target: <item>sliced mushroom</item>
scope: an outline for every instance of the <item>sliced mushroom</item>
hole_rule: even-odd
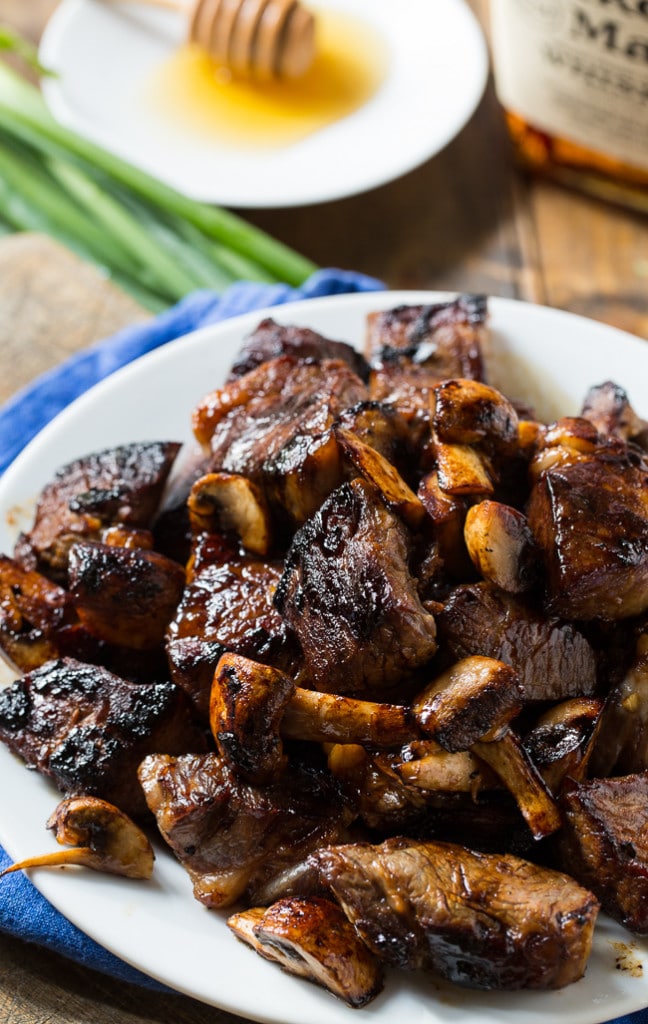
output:
[[[539,718],[534,727],[524,738],[524,747],[552,793],[558,795],[567,777],[575,781],[580,781],[585,777],[601,724],[604,704],[603,699],[582,697],[564,701],[552,707]]]
[[[550,835],[558,830],[562,823],[560,812],[540,774],[531,761],[516,735],[509,729],[504,736],[493,742],[479,741],[472,746],[473,753],[486,762],[497,774],[514,797],[523,816],[534,838],[539,839]]]
[[[153,872],[154,854],[150,842],[140,828],[126,815],[113,805],[96,797],[80,796],[66,799],[60,802],[47,822],[47,828],[53,831],[57,842],[70,848],[25,859],[8,867],[2,874],[40,866],[79,865],[98,871],[138,879],[149,879]]]
[[[246,477],[229,473],[209,473],[199,479],[192,487],[188,500],[188,506],[191,525],[194,533],[204,532],[215,533],[232,531],[236,533],[245,549],[259,555],[267,555],[272,542],[272,534],[270,514],[265,498],[259,487]]]
[[[478,739],[495,739],[507,728],[510,721],[521,711],[523,696],[517,673],[508,664],[491,658],[472,656],[458,662],[428,685],[415,699],[412,706],[413,715],[422,732],[436,741],[449,752],[467,751]]]
[[[474,448],[468,445],[441,442],[435,435],[431,443],[431,450],[436,463],[439,487],[447,493],[454,495],[464,495],[489,496],[494,493],[494,487],[489,470],[489,464],[485,457]]]
[[[509,453],[516,447],[518,434],[518,416],[512,404],[497,390],[477,380],[461,379],[449,379],[442,382],[434,388],[433,427],[440,441],[447,444],[472,445],[487,445],[494,450]]]
[[[280,771],[283,761],[281,737],[314,742],[359,743],[380,747],[397,747],[415,737],[418,732],[408,707],[361,700],[299,688],[285,673],[229,652],[221,656],[214,674],[211,695],[211,728],[221,756],[249,781],[263,781]]]
[[[464,536],[464,527],[468,506],[468,500],[458,495],[450,494],[440,488],[438,474],[436,470],[425,475],[419,483],[418,496],[434,524],[434,531],[440,555],[447,570],[458,579],[464,578],[473,570],[466,546]]]
[[[467,513],[464,528],[464,537],[470,558],[482,577],[510,593],[519,593],[528,589],[534,582],[537,568],[535,544],[525,516],[510,506],[491,500],[485,500],[471,507]]]
[[[264,958],[277,963],[287,972],[320,985],[354,1008],[366,1006],[383,988],[383,972],[379,962],[363,943],[339,906],[331,901],[319,897],[303,898],[294,897],[281,900],[267,909],[255,908],[231,916],[227,921],[230,929]]]
[[[394,766],[394,770],[405,784],[430,792],[470,793],[474,798],[482,789],[497,787],[497,778],[491,770],[470,751],[449,752],[433,741],[429,740],[410,744],[408,752],[414,759],[404,761]]]
[[[409,487],[392,464],[380,453],[348,430],[338,426],[334,430],[334,434],[343,452],[363,478],[376,486],[387,506],[396,513],[413,529],[419,528],[425,516],[425,509],[420,499]]]

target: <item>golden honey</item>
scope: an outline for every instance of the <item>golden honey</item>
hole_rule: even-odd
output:
[[[368,102],[383,82],[388,68],[388,49],[386,42],[373,26],[339,12],[317,12],[317,54],[309,71],[299,79],[257,82],[236,77],[192,44],[185,44],[157,69],[147,84],[147,97],[158,113],[192,134],[237,148],[266,149],[288,146],[347,116]]]

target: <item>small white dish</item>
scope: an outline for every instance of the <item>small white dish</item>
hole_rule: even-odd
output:
[[[190,879],[166,848],[159,847],[152,882],[136,882],[86,871],[32,871],[30,877],[39,890],[76,925],[118,956],[175,989],[233,1013],[271,1024],[395,1024],[406,1020],[410,1024],[550,1024],[597,1024],[648,1005],[648,944],[602,916],[597,924],[593,952],[584,979],[558,992],[480,992],[461,989],[423,974],[390,973],[384,992],[365,1010],[352,1010],[315,986],[284,974],[238,942],[226,928],[226,915],[208,911],[192,898]],[[434,303],[448,296],[427,292],[383,292],[309,300],[255,312],[199,331],[160,348],[107,378],[63,412],[33,440],[0,480],[0,552],[11,552],[17,531],[29,527],[34,497],[62,463],[97,449],[134,440],[184,440],[190,438],[190,412],[197,400],[222,383],[242,340],[265,315],[280,322],[310,327],[329,337],[362,346],[367,312],[406,303]],[[626,389],[639,414],[648,414],[648,342],[572,314],[504,299],[490,299],[492,350],[488,357],[489,379],[508,393],[534,403],[543,418],[577,414],[588,387],[611,378]],[[60,797],[53,788],[0,745],[0,841],[15,860],[57,847],[43,825]],[[615,968],[623,949],[634,962],[643,965],[639,973]]]
[[[257,150],[220,142],[213,134],[207,137],[154,109],[145,97],[152,76],[183,41],[187,23],[182,15],[128,3],[93,0],[61,0],[45,31],[40,48],[40,60],[58,76],[43,80],[43,92],[53,114],[61,122],[143,168],[192,198],[238,208],[289,207],[331,200],[365,191],[403,175],[440,151],[463,127],[481,98],[487,78],[488,58],[485,41],[475,18],[463,0],[402,0],[398,3],[369,0],[316,0],[315,8],[336,10],[367,23],[384,41],[388,53],[386,78],[371,99],[355,112],[287,146]]]

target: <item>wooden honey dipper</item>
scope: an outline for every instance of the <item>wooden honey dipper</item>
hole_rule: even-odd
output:
[[[146,4],[186,12],[189,17],[189,41],[202,48],[215,61],[239,75],[261,79],[278,78],[297,78],[304,74],[312,63],[315,52],[315,20],[313,14],[301,5],[300,0],[194,0],[188,3],[183,0],[138,0]]]

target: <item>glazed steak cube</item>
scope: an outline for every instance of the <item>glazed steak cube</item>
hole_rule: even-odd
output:
[[[272,503],[288,513],[295,523],[302,523],[341,481],[342,471],[337,443],[329,431],[340,412],[368,398],[365,386],[347,364],[339,360],[301,361],[291,356],[284,356],[264,364],[207,396],[194,412],[194,431],[200,443],[211,448],[211,469],[239,474],[250,478],[261,486]]]
[[[177,752],[204,749],[205,743],[202,735],[191,722],[183,693],[173,683],[132,684],[99,667],[68,659],[48,662],[0,692],[0,739],[32,768],[53,779],[65,794],[98,796],[114,804],[127,814],[140,815],[146,808],[137,781],[137,766],[144,756],[153,751]]]
[[[16,557],[26,568],[37,569],[65,585],[69,547],[76,539],[98,540],[102,528],[115,524],[137,527],[149,527],[156,513],[163,489],[180,447],[178,443],[152,442],[126,445],[92,454],[61,467],[40,495],[31,532],[21,535],[16,546]]]
[[[369,948],[388,965],[408,969],[427,968],[468,987],[488,989],[559,988],[581,978],[589,955],[598,906],[595,896],[564,874],[545,869],[510,855],[481,854],[453,844],[394,838],[376,846],[364,843],[333,847],[315,855],[322,876]]]
[[[613,620],[639,615],[648,608],[648,465],[623,446],[610,446],[589,456],[551,468],[542,473],[532,491],[528,511],[529,525],[542,552],[547,575],[548,605],[553,612],[570,618],[586,620],[595,618]]]
[[[231,369],[230,379],[241,376],[260,365],[283,355],[292,355],[301,360],[315,360],[332,359],[344,361],[362,380],[368,377],[368,367],[362,355],[349,344],[329,339],[308,328],[278,324],[270,317],[261,322],[245,341]]]
[[[366,694],[392,686],[426,663],[436,651],[436,628],[434,619],[422,606],[408,568],[408,538],[403,524],[383,505],[375,487],[359,479],[339,487],[296,535],[286,559],[286,569],[276,594],[276,605],[301,643],[309,676],[316,688],[327,692]]]

